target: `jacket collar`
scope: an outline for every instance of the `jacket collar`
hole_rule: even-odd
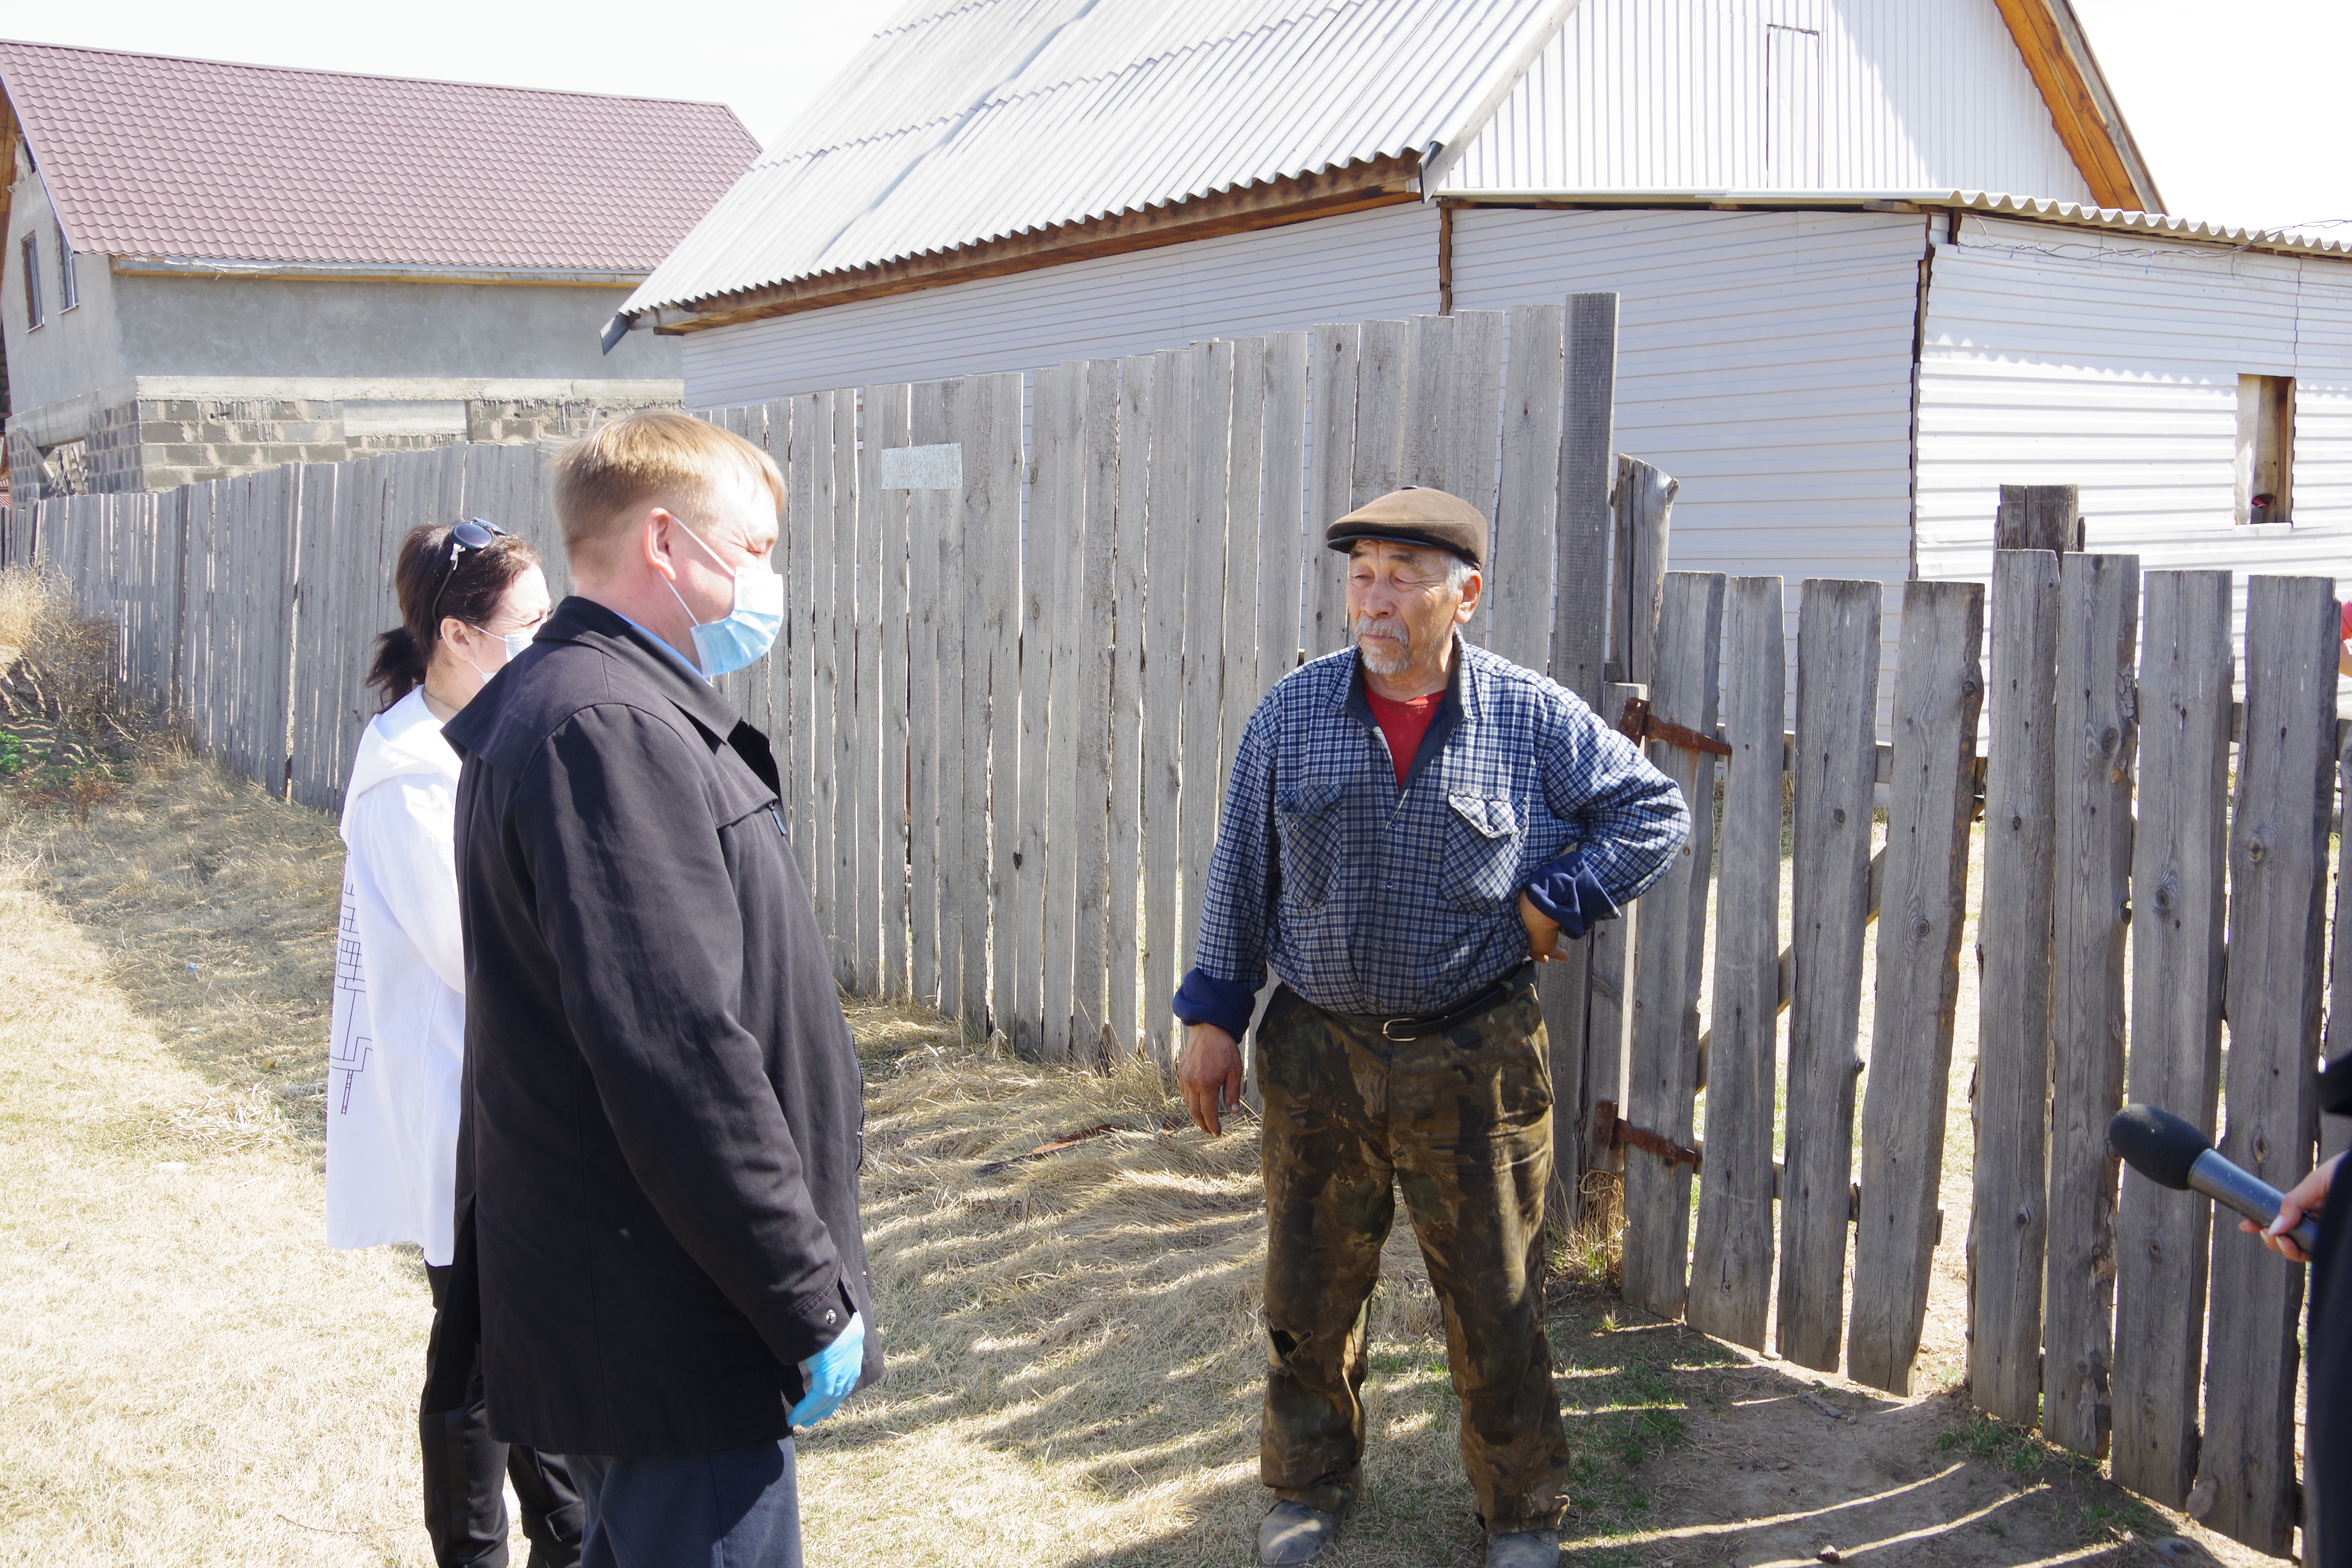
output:
[[[1454,634],[1454,659],[1440,713],[1449,730],[1456,718],[1475,723],[1481,710],[1482,683],[1487,673],[1480,660],[1487,657],[1484,651],[1465,642],[1457,632]],[[1329,695],[1330,705],[1350,713],[1369,724],[1371,721],[1360,648],[1346,649],[1344,679],[1336,683]]]

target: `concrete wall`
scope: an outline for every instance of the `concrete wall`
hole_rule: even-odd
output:
[[[628,295],[628,289],[456,283],[363,282],[122,274],[114,279],[121,326],[121,374],[135,376],[301,376],[671,379],[680,374],[677,342],[634,332],[607,357],[598,350],[598,331]]]
[[[118,301],[105,256],[79,256],[76,268],[80,303],[72,310],[61,309],[61,279],[55,218],[41,181],[26,167],[11,189],[5,253],[0,253],[0,330],[5,332],[11,411],[38,408],[121,379],[126,374],[121,355]],[[46,321],[37,330],[29,327],[22,265],[22,239],[29,234],[37,240]]]

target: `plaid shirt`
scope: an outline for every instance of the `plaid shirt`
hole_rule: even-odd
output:
[[[1570,691],[1485,649],[1456,640],[1454,679],[1401,789],[1385,738],[1371,715],[1353,648],[1318,659],[1283,677],[1257,707],[1241,738],[1207,879],[1195,962],[1174,1010],[1189,1022],[1230,1023],[1237,1000],[1243,1025],[1267,964],[1307,1002],[1339,1014],[1433,1016],[1493,984],[1528,958],[1527,935],[1516,903],[1522,889],[1557,913],[1576,896],[1586,917],[1612,915],[1657,879],[1690,833],[1690,814],[1675,785]]]

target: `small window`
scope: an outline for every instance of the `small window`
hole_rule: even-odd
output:
[[[43,302],[38,274],[38,253],[36,235],[28,234],[23,237],[21,250],[28,328],[38,329],[44,321]]]
[[[2242,524],[2291,521],[2294,381],[2289,376],[2242,374],[2239,378],[2236,470],[2236,521]]]
[[[60,310],[75,310],[79,303],[77,268],[77,256],[60,223],[56,229],[57,247],[60,267]]]

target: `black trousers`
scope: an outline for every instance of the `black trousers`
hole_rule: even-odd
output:
[[[637,1458],[580,1454],[566,1457],[588,1507],[583,1568],[802,1568],[794,1442],[787,1438],[696,1455]]]
[[[489,1436],[480,1373],[477,1324],[453,1324],[443,1310],[452,1268],[425,1266],[436,1311],[428,1342],[426,1382],[419,1415],[425,1525],[439,1568],[506,1568],[509,1530],[502,1484],[510,1480],[520,1508],[523,1530],[531,1545],[528,1568],[574,1568],[581,1561],[583,1511],[576,1488],[561,1457],[497,1442]]]
[[[2308,1327],[2307,1494],[2315,1497],[2318,1543],[2305,1542],[2305,1562],[2313,1568],[2352,1568],[2352,1182],[2342,1172],[2352,1167],[2347,1160],[2322,1213],[2320,1239],[2311,1273],[2311,1314]]]

